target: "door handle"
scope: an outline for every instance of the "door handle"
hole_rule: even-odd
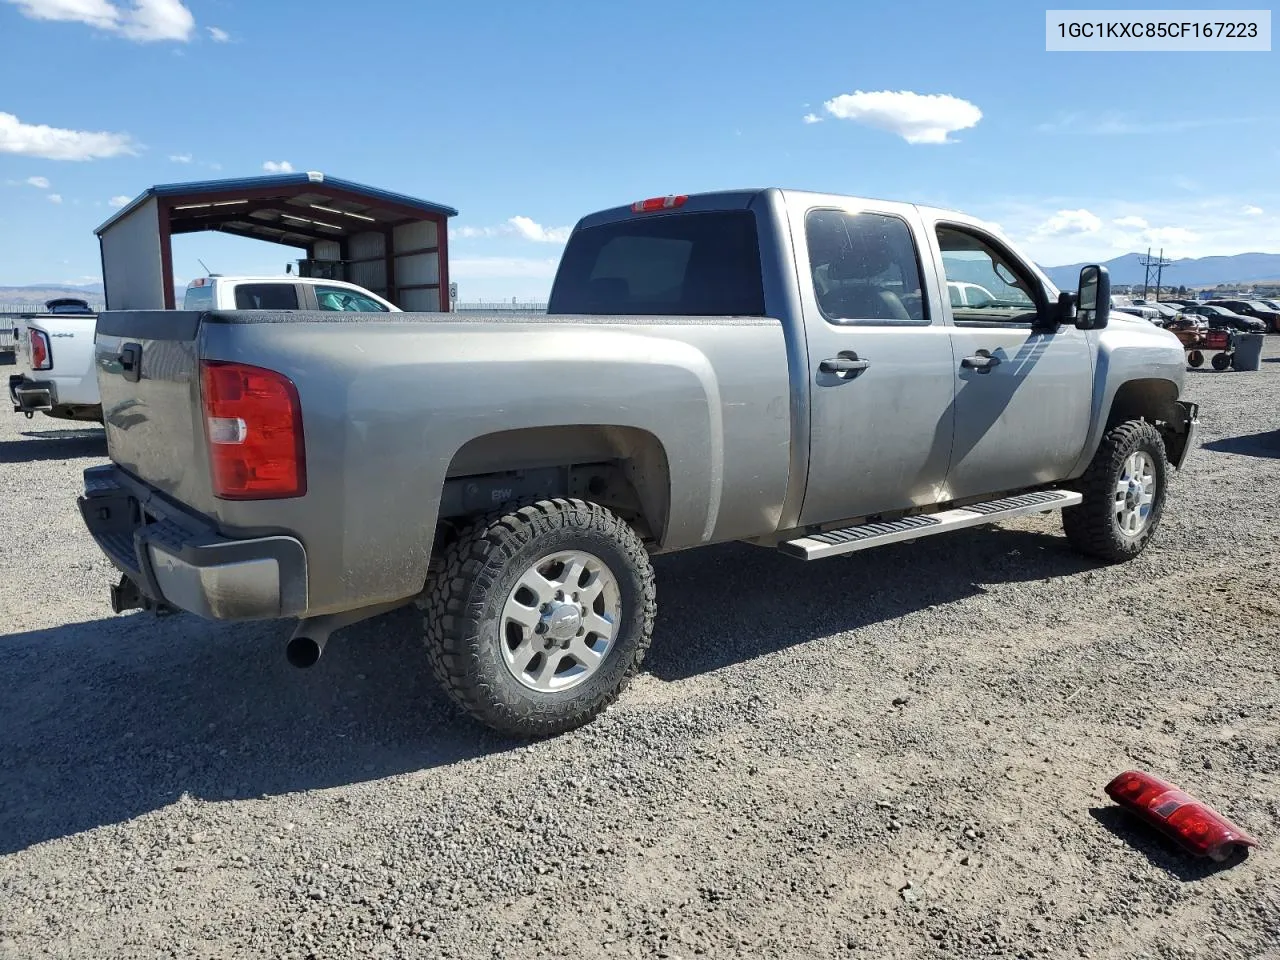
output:
[[[819,367],[821,372],[833,374],[844,379],[852,378],[868,368],[871,364],[868,360],[858,358],[856,354],[852,354],[821,360]]]
[[[124,345],[118,357],[124,379],[130,382],[140,382],[140,364],[142,352],[142,346],[137,343],[129,343]]]
[[[965,368],[976,370],[981,373],[988,373],[1001,362],[999,357],[981,352],[979,354],[963,358],[961,365]]]

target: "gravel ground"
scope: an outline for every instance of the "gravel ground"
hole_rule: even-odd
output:
[[[1280,749],[1276,491],[1280,486],[1280,338],[1272,338],[1260,373],[1189,373],[1191,397],[1202,403],[1202,446],[1173,488],[1161,534],[1139,561],[1100,569],[1068,551],[1056,520],[1037,518],[810,565],[741,545],[712,548],[659,560],[659,626],[647,669],[615,708],[585,730],[529,746],[499,740],[456,714],[430,679],[411,613],[401,611],[339,633],[315,670],[293,672],[282,656],[287,624],[222,626],[187,617],[111,616],[106,598],[112,572],[83,531],[74,504],[81,469],[106,455],[100,431],[0,415],[0,628],[0,957],[876,957],[1280,957],[1280,878],[1271,849],[1280,835]],[[1131,765],[1166,775],[1257,834],[1265,848],[1223,868],[1193,860],[1119,814],[1100,788]]]

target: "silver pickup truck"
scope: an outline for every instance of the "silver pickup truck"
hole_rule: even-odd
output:
[[[124,577],[111,593],[114,609],[184,610],[212,619],[300,618],[286,652],[299,667],[316,662],[331,631],[415,600],[424,611],[429,662],[454,699],[483,722],[514,735],[547,735],[583,724],[612,702],[639,667],[653,631],[656,597],[650,555],[742,540],[810,561],[1028,514],[1061,510],[1067,539],[1083,552],[1110,563],[1138,555],[1159,527],[1168,478],[1193,446],[1197,407],[1181,400],[1185,355],[1173,334],[1111,310],[1106,269],[1085,267],[1078,291],[1061,293],[998,232],[969,216],[902,203],[771,189],[658,198],[586,216],[571,233],[545,315],[382,314],[248,311],[103,312],[95,345],[111,464],[87,470],[80,506],[89,529]]]

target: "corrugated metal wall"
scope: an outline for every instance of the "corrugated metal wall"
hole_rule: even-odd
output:
[[[347,272],[348,281],[385,296],[387,290],[385,260],[385,237],[383,233],[369,232],[351,235],[348,240],[348,256],[351,261],[362,261],[373,257],[366,262],[353,262],[348,265]]]
[[[314,248],[314,258],[322,260],[336,260],[340,259],[341,253],[341,248],[338,241],[328,240],[315,241]]]
[[[114,224],[100,239],[104,280],[108,307],[112,310],[135,309],[165,309],[162,262],[157,199],[150,198],[135,210]]]
[[[438,230],[436,222],[424,221],[396,227],[393,232],[393,249],[397,254],[395,261],[395,274],[396,286],[400,289],[398,305],[404,310],[417,311],[440,311],[440,295],[438,286],[440,279],[440,258],[438,249],[431,252],[401,253],[405,251],[420,251],[438,247]],[[430,283],[437,286],[415,289],[402,289]]]

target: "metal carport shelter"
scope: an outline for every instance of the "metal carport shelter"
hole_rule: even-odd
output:
[[[299,266],[300,275],[345,280],[368,288],[408,311],[448,311],[447,219],[458,214],[450,207],[335,178],[314,171],[255,177],[151,186],[94,231],[99,238],[107,309],[173,309],[175,305],[171,236],[209,230],[273,242],[307,251]]]

